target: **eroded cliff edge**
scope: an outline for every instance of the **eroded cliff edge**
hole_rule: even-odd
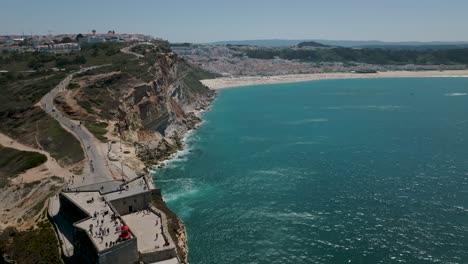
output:
[[[200,83],[199,80],[216,77],[211,73],[203,70],[174,54],[168,47],[167,43],[160,43],[144,44],[133,46],[130,50],[144,56],[129,60],[121,61],[107,66],[76,75],[67,89],[56,98],[55,103],[62,112],[82,122],[101,142],[114,142],[122,139],[122,143],[135,154],[135,160],[126,160],[125,164],[131,167],[136,171],[156,165],[181,148],[183,144],[182,139],[188,131],[195,128],[202,121],[197,113],[208,108],[216,93]],[[167,214],[169,227],[169,231],[175,242],[180,260],[187,263],[188,251],[185,227],[181,220],[166,205],[160,193],[152,198],[154,205]]]

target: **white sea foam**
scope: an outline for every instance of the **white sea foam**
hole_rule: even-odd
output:
[[[279,212],[275,213],[267,212],[261,212],[260,214],[267,217],[276,219],[276,220],[280,221],[309,220],[313,220],[319,218],[320,218],[320,216],[307,212],[294,212],[288,211],[286,212]]]
[[[253,173],[258,174],[275,175],[284,175],[284,172],[283,174],[282,169],[277,169],[279,170],[259,170],[253,171]]]
[[[297,142],[291,143],[291,145],[314,145],[321,144],[321,142],[313,141],[299,141]]]
[[[185,178],[183,179],[178,179],[174,181],[176,181],[178,186],[179,186],[177,191],[168,193],[164,195],[164,198],[166,202],[170,202],[175,201],[181,198],[193,196],[199,193],[200,189],[199,187],[195,185],[193,179],[189,178]]]
[[[179,199],[196,195],[199,191],[199,189],[192,189],[190,190],[185,190],[178,192],[164,194],[164,200],[167,202],[173,202]]]
[[[191,152],[192,148],[192,147],[191,143],[197,139],[194,136],[196,129],[192,129],[188,131],[187,132],[182,139],[183,148],[179,150],[174,153],[167,159],[163,161],[162,160],[162,164],[171,168],[176,167],[178,163],[187,161],[187,155]],[[205,123],[202,121],[197,128],[201,125]]]
[[[186,145],[180,150],[171,155],[169,159],[163,161],[162,164],[163,164],[167,167],[172,168],[176,167],[180,164],[179,163],[187,161],[187,156],[190,152],[191,151],[191,147]]]
[[[454,208],[458,209],[464,212],[468,212],[468,209],[465,208],[461,206],[454,206]]]
[[[324,118],[310,118],[308,119],[304,119],[295,121],[287,122],[287,124],[293,125],[297,125],[310,123],[321,122],[325,122],[329,121],[328,119]]]
[[[242,141],[258,141],[260,142],[268,140],[266,137],[254,136],[244,136],[239,139]]]
[[[445,94],[445,96],[451,96],[449,97],[458,96],[465,96],[468,94],[466,93],[447,93],[449,94]]]
[[[321,109],[332,110],[345,110],[349,109],[354,110],[352,109],[360,110],[373,109],[385,111],[386,110],[396,110],[402,108],[402,106],[398,105],[344,105],[342,106],[338,106],[324,107]]]
[[[352,95],[352,93],[346,92],[338,92],[334,93],[328,93],[323,95],[336,95],[341,96],[348,95]]]

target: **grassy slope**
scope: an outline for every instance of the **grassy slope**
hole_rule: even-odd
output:
[[[5,186],[8,182],[8,179],[13,177],[29,169],[40,165],[47,161],[47,157],[45,155],[35,152],[21,151],[11,148],[5,147],[0,144],[0,188]]]
[[[199,92],[206,92],[209,90],[199,81],[205,79],[212,79],[221,76],[218,74],[212,73],[202,69],[197,66],[191,64],[182,59],[178,65],[178,70],[179,78],[181,78],[183,82],[189,89],[196,90]]]
[[[63,165],[72,164],[84,158],[84,153],[78,140],[71,134],[61,127],[57,121],[48,115],[39,107],[28,108],[17,110],[6,116],[0,116],[0,131],[9,136],[16,139],[23,144],[33,146],[37,148],[42,148],[50,153],[53,158]]]
[[[84,157],[79,141],[59,125],[59,123],[49,116],[39,107],[33,107],[40,99],[63,79],[68,74],[63,72],[42,72],[38,73],[25,75],[21,74],[15,75],[0,75],[0,109],[0,131],[14,138],[27,145],[38,147],[42,147],[47,151],[62,164],[70,164],[80,160]]]
[[[4,253],[16,261],[14,263],[29,264],[60,264],[64,262],[61,259],[57,239],[53,227],[47,220],[44,220],[38,224],[38,228],[28,231],[17,232],[14,228],[9,228],[3,231],[0,235],[0,253]]]
[[[126,45],[123,43],[104,43],[100,44],[90,44],[81,46],[81,51],[67,54],[40,53],[32,52],[25,52],[21,53],[17,52],[4,52],[0,53],[0,70],[17,71],[40,70],[40,71],[49,70],[55,67],[69,69],[76,69],[80,66],[86,67],[87,66],[99,65],[128,60],[134,57],[131,55],[125,54],[120,52],[120,49]]]
[[[107,134],[107,130],[108,124],[105,122],[85,122],[85,125],[88,130],[99,140],[102,142],[107,142],[108,140],[105,136],[106,132]]]
[[[20,108],[28,107],[33,105],[39,101],[42,97],[65,78],[67,74],[62,72],[44,72],[42,73],[38,73],[26,75],[20,74],[12,75],[0,74],[0,92],[3,96],[0,96],[0,113],[2,113]]]
[[[382,65],[403,65],[407,64],[426,65],[437,65],[441,64],[446,65],[457,64],[468,65],[468,49],[432,50],[396,50],[380,49],[364,48],[360,49],[350,48],[312,49],[269,48],[255,48],[231,47],[231,49],[245,53],[249,58],[266,59],[272,59],[276,57],[291,60],[298,60],[308,62],[355,62]]]
[[[61,55],[45,55],[28,53],[20,54],[0,54],[0,70],[12,70],[16,71],[31,70],[33,62],[40,66],[37,73],[14,73],[0,74],[0,131],[25,144],[43,148],[47,151],[62,164],[71,164],[82,159],[84,154],[78,140],[61,127],[59,123],[49,116],[40,108],[34,106],[40,99],[66,76],[69,72],[82,66],[100,65],[110,63],[119,63],[133,57],[128,55],[120,53],[121,44],[111,45],[85,46],[79,54]],[[5,253],[17,263],[63,263],[57,246],[58,242],[51,224],[46,219],[38,224],[38,228],[18,233],[13,227],[0,234],[0,254]],[[5,154],[6,148],[0,148],[0,173],[7,175],[13,174],[37,163],[40,158],[32,157],[28,154],[18,157],[13,154]],[[68,64],[62,67],[68,69],[64,72],[57,72],[49,71],[50,68],[58,66],[56,62],[56,57],[71,61],[77,56],[84,56],[87,62],[79,64]],[[95,133],[102,134],[104,127],[100,124],[94,124],[96,128]],[[45,201],[39,201],[33,209],[34,212],[43,207]],[[33,212],[30,217],[37,215]],[[0,263],[4,260],[0,256]]]
[[[51,118],[38,107],[33,107],[42,97],[69,74],[69,70],[77,69],[81,66],[101,65],[110,63],[121,65],[134,56],[121,53],[120,49],[126,44],[118,43],[106,43],[97,45],[83,45],[81,52],[69,54],[19,53],[13,52],[0,54],[0,69],[17,70],[26,70],[37,69],[38,73],[14,73],[0,74],[0,118],[0,131],[25,144],[37,147],[42,147],[62,164],[71,164],[82,159],[84,155],[78,140],[61,127],[58,122]],[[71,63],[63,66],[68,70],[64,72],[55,72],[48,69],[57,66],[58,61],[67,61]],[[104,140],[98,125],[94,130],[99,139]],[[85,60],[78,63],[74,58],[83,56]],[[128,63],[130,69],[137,67],[136,62]],[[105,67],[108,71],[110,67]]]

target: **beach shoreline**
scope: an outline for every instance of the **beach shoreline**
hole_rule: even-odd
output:
[[[253,85],[285,83],[300,82],[318,80],[345,79],[383,78],[407,78],[430,77],[468,77],[468,70],[448,70],[446,71],[391,71],[372,73],[354,73],[350,72],[342,73],[326,73],[304,74],[277,75],[275,76],[252,76],[230,77],[224,77],[213,79],[200,80],[203,84],[211,89],[215,90]]]

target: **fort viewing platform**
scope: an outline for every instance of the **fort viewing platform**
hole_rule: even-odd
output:
[[[63,257],[66,263],[156,263],[173,264],[180,263],[174,242],[168,232],[166,215],[152,205],[152,193],[158,191],[151,180],[141,176],[129,181],[110,181],[71,188],[67,188],[57,195],[49,200],[49,215],[56,229],[61,244]]]

